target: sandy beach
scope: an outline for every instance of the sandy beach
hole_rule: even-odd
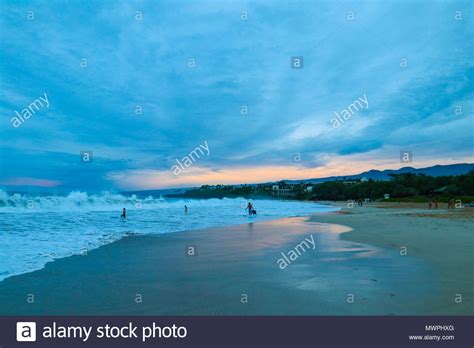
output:
[[[427,309],[426,314],[474,314],[474,235],[473,231],[474,213],[474,208],[427,210],[426,204],[408,203],[376,203],[362,207],[347,208],[347,202],[335,204],[341,207],[341,213],[312,216],[311,221],[336,223],[352,227],[353,231],[343,234],[341,238],[354,241],[370,243],[382,247],[401,251],[406,249],[406,254],[425,260],[433,267],[438,278],[440,290],[433,303],[433,307]],[[462,302],[458,302],[460,293]]]
[[[87,314],[224,315],[372,315],[473,314],[474,267],[472,227],[473,209],[460,211],[429,211],[420,206],[390,204],[350,209],[339,203],[342,209],[337,213],[316,214],[309,218],[291,218],[219,228],[150,236],[131,236],[80,255],[60,259],[47,264],[44,269],[8,278],[0,283],[0,315],[64,314],[69,315]],[[462,303],[454,302],[458,293],[462,296]],[[282,270],[282,262],[289,264]]]

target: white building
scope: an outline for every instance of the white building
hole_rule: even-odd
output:
[[[284,189],[280,189],[278,185],[273,185],[272,188],[272,195],[278,197],[292,197],[295,195],[292,189],[287,189],[289,188]]]

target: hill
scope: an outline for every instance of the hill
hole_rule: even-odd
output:
[[[301,182],[306,183],[319,183],[328,181],[347,180],[366,178],[366,179],[381,180],[387,181],[391,179],[390,174],[404,174],[408,173],[419,174],[423,174],[435,177],[444,176],[456,176],[469,173],[468,172],[474,169],[474,163],[459,163],[461,164],[443,165],[439,165],[423,168],[404,167],[394,170],[389,169],[381,171],[379,170],[371,170],[359,174],[346,176],[334,176],[322,178],[317,178],[301,180],[283,180],[288,183],[297,183]]]

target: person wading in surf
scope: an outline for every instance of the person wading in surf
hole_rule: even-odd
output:
[[[251,202],[249,202],[247,206],[248,211],[249,215],[257,214],[256,213],[256,212]]]

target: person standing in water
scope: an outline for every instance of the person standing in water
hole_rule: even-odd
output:
[[[188,213],[188,209],[187,205],[184,205],[184,210],[186,214]]]
[[[248,210],[249,215],[252,215],[253,213],[253,206],[251,202],[248,202],[247,208]]]
[[[123,219],[126,219],[126,208],[123,208],[123,211],[121,216],[119,216]]]

